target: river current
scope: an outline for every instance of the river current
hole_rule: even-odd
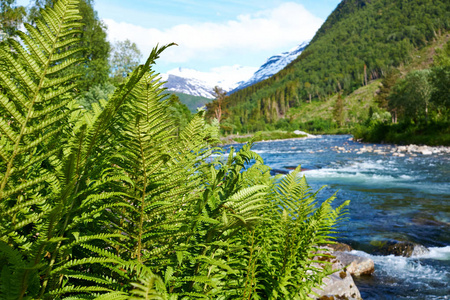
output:
[[[352,200],[349,209],[348,220],[340,225],[338,240],[350,244],[354,249],[353,254],[372,258],[375,263],[375,273],[370,276],[354,277],[363,299],[450,299],[450,153],[438,153],[425,155],[408,153],[396,156],[390,151],[396,146],[390,145],[364,144],[352,141],[350,136],[341,136],[325,136],[317,138],[264,142],[256,143],[252,149],[260,155],[268,166],[281,173],[289,171],[301,164],[305,176],[310,186],[315,190],[326,185],[319,195],[319,199],[325,200],[337,191],[336,206],[347,200]],[[429,247],[430,253],[417,257],[379,256],[372,253],[379,242],[392,240],[401,241],[409,241]],[[361,152],[366,147],[372,147],[376,152]],[[234,145],[235,149],[240,149],[242,145]],[[225,146],[223,150],[228,151],[230,146]]]

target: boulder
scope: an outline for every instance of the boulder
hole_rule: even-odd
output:
[[[297,130],[296,131],[295,129],[294,134],[299,135],[304,135],[309,138],[317,138],[321,136],[319,136],[313,135],[303,131]]]
[[[361,295],[352,277],[352,275],[349,269],[345,267],[345,263],[341,262],[335,253],[344,254],[348,254],[347,252],[337,251],[333,249],[339,249],[345,251],[349,251],[353,250],[349,245],[341,243],[336,243],[334,244],[328,244],[325,246],[321,246],[322,250],[318,251],[318,253],[327,253],[333,255],[330,257],[324,257],[318,256],[314,258],[314,260],[327,261],[331,263],[331,267],[334,273],[323,279],[323,283],[321,287],[312,291],[318,295],[310,295],[311,298],[320,300],[333,299],[338,300],[338,299],[361,300]],[[320,264],[315,264],[315,266],[320,268],[324,266]],[[359,257],[353,255],[355,260]]]
[[[372,274],[374,271],[374,262],[372,259],[358,256],[345,252],[337,251],[332,254],[346,267],[346,269],[350,274],[355,276],[368,275]]]
[[[429,155],[433,154],[433,152],[429,150],[423,150],[421,151],[422,155]]]
[[[429,251],[427,248],[421,245],[411,242],[388,241],[383,243],[376,249],[375,254],[382,255],[391,255],[409,257],[422,255],[428,253]]]
[[[314,299],[341,299],[358,300],[362,300],[361,295],[349,271],[343,271],[343,266],[340,262],[337,266],[340,270],[330,275],[323,279],[323,284],[320,289],[313,289],[313,292],[317,294],[317,296],[309,295]],[[334,270],[334,268],[335,264],[332,266]]]
[[[340,252],[346,251],[350,251],[354,250],[350,245],[343,243],[332,243],[334,244],[329,243],[331,244],[325,244],[326,247],[333,251],[342,251]]]

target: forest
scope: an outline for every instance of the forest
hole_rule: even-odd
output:
[[[414,60],[413,53],[428,46],[438,39],[446,36],[450,27],[450,5],[447,1],[437,0],[427,1],[407,0],[374,0],[370,1],[364,0],[351,1],[343,0],[329,17],[300,56],[284,69],[269,79],[229,95],[222,105],[223,116],[222,128],[223,132],[249,132],[278,129],[295,130],[302,126],[289,112],[308,103],[323,102],[338,94],[344,98],[359,88],[370,84],[373,80],[386,78],[391,69],[397,69],[409,64]],[[212,118],[217,106],[217,101],[209,104],[207,115]],[[323,120],[313,120],[319,128],[323,127]],[[333,118],[334,127],[341,127],[338,120]],[[442,90],[441,94],[445,94],[447,90]],[[365,119],[357,121],[362,124]]]
[[[207,124],[202,110],[182,125],[173,110],[180,106],[176,98],[167,96],[151,67],[168,45],[154,48],[143,65],[135,66],[129,75],[130,61],[114,65],[106,73],[108,45],[104,38],[105,29],[93,10],[91,1],[79,0],[40,1],[26,16],[22,9],[9,5],[14,1],[2,1],[2,20],[2,38],[0,48],[0,299],[232,299],[306,299],[330,272],[330,262],[314,259],[323,244],[332,242],[337,225],[345,217],[348,201],[337,207],[332,206],[334,196],[324,199],[309,187],[304,177],[298,176],[300,167],[285,177],[273,177],[259,155],[251,150],[251,141],[236,154],[232,148],[228,156],[212,145],[218,141],[218,123]],[[134,47],[126,41],[116,46],[118,62],[123,62],[120,49]],[[16,26],[23,16],[25,32]]]

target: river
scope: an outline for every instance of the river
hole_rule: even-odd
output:
[[[350,136],[325,136],[318,138],[277,141],[256,143],[253,148],[264,160],[266,164],[279,172],[288,172],[297,165],[301,164],[308,182],[315,191],[323,185],[328,185],[319,195],[320,199],[326,199],[338,190],[336,206],[349,198],[350,202],[348,220],[340,226],[338,240],[349,244],[355,249],[352,253],[372,258],[375,263],[375,272],[372,276],[356,277],[355,281],[364,299],[450,299],[450,153],[438,153],[426,155],[405,153],[395,157],[391,151],[395,146],[391,145],[364,144],[352,141]],[[390,240],[414,242],[429,247],[430,253],[418,257],[378,256],[373,254],[376,243]],[[372,147],[376,152],[361,152],[365,147]],[[226,152],[231,146],[224,146]],[[241,145],[233,145],[238,150]]]

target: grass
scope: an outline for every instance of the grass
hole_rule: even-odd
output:
[[[307,135],[299,135],[292,132],[282,131],[276,130],[278,131],[268,131],[258,132],[254,134],[240,135],[229,135],[221,139],[225,143],[234,143],[232,142],[241,143],[245,143],[253,139],[256,142],[260,141],[279,140],[297,138],[303,138]]]

